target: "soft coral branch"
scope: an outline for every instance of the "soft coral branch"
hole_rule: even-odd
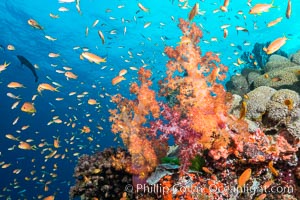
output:
[[[202,32],[193,22],[193,25],[181,19],[179,26],[183,33],[180,43],[176,48],[166,47],[165,51],[170,59],[167,64],[168,69],[166,79],[161,84],[161,91],[177,91],[176,96],[178,104],[171,109],[165,109],[165,111],[174,112],[178,112],[180,117],[172,119],[169,124],[159,131],[169,134],[170,130],[175,138],[175,141],[179,146],[181,153],[181,159],[190,159],[190,157],[206,149],[213,151],[224,152],[230,142],[230,136],[228,127],[226,127],[228,106],[226,103],[227,98],[227,94],[223,86],[216,81],[222,79],[223,81],[227,68],[220,64],[220,60],[218,56],[211,52],[207,52],[202,56],[201,50],[198,44],[202,36]],[[174,76],[175,71],[186,71],[186,76]],[[215,160],[221,157],[225,158],[229,155],[225,153],[220,156],[214,156]],[[185,121],[185,126],[179,126]],[[163,93],[164,97],[169,93]],[[185,157],[186,153],[190,156]],[[177,121],[173,122],[176,119]]]
[[[151,75],[151,71],[141,68],[138,73],[141,84],[139,87],[137,83],[132,84],[130,89],[131,93],[136,94],[138,99],[134,100],[129,100],[123,97],[119,94],[114,96],[111,100],[117,104],[117,109],[109,111],[111,112],[110,120],[112,122],[112,133],[119,133],[125,146],[127,146],[128,150],[132,157],[132,162],[127,171],[145,178],[158,164],[159,157],[164,156],[167,149],[165,143],[158,143],[155,135],[150,135],[149,129],[144,125],[147,121],[146,118],[151,113],[153,118],[158,118],[160,114],[160,109],[158,103],[155,98],[155,92],[149,89],[152,83],[149,79]]]

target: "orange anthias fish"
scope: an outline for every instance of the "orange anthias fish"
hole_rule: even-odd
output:
[[[272,21],[267,24],[267,27],[275,26],[277,23],[281,22],[283,17],[280,17]]]
[[[55,138],[53,142],[53,146],[56,148],[59,148],[60,147],[59,142],[59,137],[57,138]]]
[[[224,2],[222,6],[220,7],[221,11],[226,12],[229,10],[227,8],[229,4],[229,0],[224,0]]]
[[[55,15],[51,13],[49,15],[50,17],[55,19],[59,18],[59,15]]]
[[[225,39],[228,35],[228,31],[225,27],[225,29],[223,29],[223,36]]]
[[[29,102],[26,102],[22,105],[21,110],[22,111],[28,113],[35,113],[36,111],[36,110],[33,104]]]
[[[127,72],[127,70],[126,69],[122,69],[121,71],[120,69],[119,76],[124,76]]]
[[[44,200],[54,200],[55,198],[55,196],[53,195],[49,196],[46,197],[42,199]]]
[[[10,134],[6,134],[5,137],[11,140],[19,141],[19,137],[16,137]]]
[[[274,0],[273,0],[271,4],[257,4],[250,9],[249,14],[260,14],[264,12],[268,12],[270,8],[274,8],[273,4]]]
[[[288,3],[286,11],[286,18],[289,19],[291,15],[291,8],[292,4],[291,6],[291,0],[288,0]]]
[[[77,79],[78,76],[73,73],[68,71],[67,73],[66,71],[64,75],[68,78],[66,79]]]
[[[287,38],[284,36],[285,37],[278,38],[271,43],[266,49],[264,46],[263,50],[268,54],[271,54],[275,52],[281,48],[286,42]]]
[[[94,105],[98,104],[96,100],[94,99],[89,99],[88,102],[89,105]]]
[[[82,130],[81,128],[81,133],[90,133],[91,131],[89,127],[87,126],[83,126]]]
[[[268,165],[268,167],[272,173],[273,175],[278,176],[279,176],[279,172],[273,167],[273,161],[270,161]]]
[[[239,119],[244,119],[246,115],[247,111],[247,103],[244,101],[243,100],[240,111],[240,115]]]
[[[18,148],[25,150],[36,150],[36,147],[35,146],[31,146],[30,144],[26,142],[20,141],[19,146],[18,144]]]
[[[91,62],[95,62],[93,63],[99,64],[103,62],[106,62],[106,58],[102,58],[92,53],[87,52],[83,52],[81,55],[81,57],[86,59],[90,61]]]
[[[47,55],[51,58],[56,58],[60,56],[60,54],[59,53],[55,53],[51,52]]]
[[[38,22],[33,19],[30,19],[27,21],[30,26],[36,29],[43,30],[44,28],[37,23]]]
[[[188,17],[189,21],[192,21],[194,17],[198,14],[199,10],[198,12],[199,8],[199,3],[196,3],[193,7],[191,11],[190,12]]]
[[[254,199],[257,200],[263,200],[268,196],[264,193],[260,195],[256,198]]]
[[[59,89],[55,88],[49,84],[47,83],[41,83],[41,85],[40,83],[37,89],[37,90],[41,95],[41,92],[44,90],[54,91],[58,92],[58,90]]]
[[[116,76],[116,77],[112,79],[112,85],[115,85],[119,83],[124,80],[127,80],[122,76]]]
[[[251,168],[249,168],[245,170],[241,175],[238,180],[238,187],[243,187],[250,178],[251,176],[251,172],[252,172]]]
[[[9,88],[15,88],[13,89],[20,88],[25,88],[23,84],[16,82],[11,82],[6,86]]]
[[[10,63],[8,63],[4,62],[4,64],[0,65],[0,73],[6,69],[8,65],[9,67]]]
[[[149,9],[144,6],[140,3],[138,3],[138,7],[145,12],[149,12]]]
[[[98,34],[102,41],[102,44],[106,43],[105,42],[105,38],[102,32],[102,30],[101,32],[99,29]]]

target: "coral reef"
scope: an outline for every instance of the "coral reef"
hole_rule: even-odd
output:
[[[271,43],[269,42],[264,44],[259,43],[255,43],[254,47],[252,51],[253,52],[244,52],[241,57],[241,59],[245,61],[249,66],[253,67],[257,68],[255,67],[261,68],[265,65],[269,58],[269,54],[268,56],[263,50],[264,47],[269,45]]]
[[[87,155],[81,158],[75,172],[78,184],[71,189],[71,197],[84,194],[86,198],[110,199],[104,195],[114,195],[115,199],[120,199],[124,200],[133,197],[137,199],[161,199],[165,200],[178,199],[293,199],[299,198],[297,181],[299,170],[299,135],[300,119],[299,96],[296,92],[285,89],[278,90],[267,86],[261,86],[250,92],[246,90],[241,92],[241,96],[228,94],[220,82],[226,78],[227,67],[221,64],[219,57],[212,52],[203,53],[198,43],[202,37],[202,31],[193,23],[180,19],[179,27],[182,32],[181,42],[175,47],[166,47],[165,52],[168,57],[166,77],[159,82],[160,89],[158,93],[150,89],[152,82],[150,81],[151,71],[141,67],[138,72],[139,82],[131,84],[130,91],[136,99],[130,100],[118,94],[112,97],[112,101],[116,104],[117,108],[110,111],[110,120],[112,124],[112,132],[119,135],[128,151],[117,150],[117,154],[104,152],[93,158],[93,162],[84,163],[91,158]],[[154,197],[145,193],[123,194],[122,185],[131,181],[128,177],[130,173],[132,177],[132,185],[136,187],[141,184],[161,188]],[[270,77],[275,80],[272,74],[280,81],[276,71],[294,74],[297,78],[298,68],[294,66],[275,69],[267,72],[266,80]],[[103,188],[104,183],[96,181],[91,185],[87,184],[91,180],[98,180],[93,174],[94,170],[101,168],[97,173],[102,174],[102,180],[111,180],[112,187],[107,187],[104,194],[98,187]],[[257,74],[246,78],[251,72],[260,73],[255,70],[248,70],[243,80],[246,84],[250,79],[254,84],[260,77],[254,78]],[[174,151],[168,153],[168,142],[173,142],[176,148],[169,148]],[[170,102],[156,101],[157,94]],[[287,188],[288,190],[274,192],[274,188]],[[281,60],[287,59],[275,57],[270,62]],[[117,173],[124,173],[125,179]],[[99,163],[93,169],[94,162]],[[112,175],[108,170],[117,174]],[[102,193],[96,196],[97,191]],[[119,186],[114,185],[118,181]]]
[[[291,115],[291,111],[295,109],[294,108],[299,106],[299,94],[294,91],[286,89],[282,89],[275,92],[268,103],[267,108],[267,117],[271,120],[278,122],[286,118]],[[284,120],[287,121],[289,120]]]
[[[300,51],[297,51],[297,52],[291,55],[291,61],[297,64],[298,65],[300,65]]]
[[[264,67],[264,71],[267,72],[268,72],[279,69],[283,69],[289,67],[296,66],[297,64],[292,62],[286,57],[274,54],[270,56],[269,60]]]
[[[300,67],[297,66],[295,69],[295,67],[280,69],[271,71],[264,74],[258,77],[254,80],[254,86],[255,88],[261,86],[267,86],[271,87],[275,89],[289,89],[297,91],[299,91],[298,86],[299,86],[299,82],[297,74],[293,71],[297,71],[297,67],[300,71]]]
[[[240,95],[234,94],[232,96],[232,100],[231,105],[228,111],[228,113],[232,114],[233,115],[238,118],[240,116],[241,104],[243,99]]]
[[[278,55],[284,57],[288,57],[288,56],[284,51],[280,50],[279,50],[274,53],[270,55],[266,54],[265,50],[264,52],[263,49],[264,47],[269,46],[270,42],[266,42],[268,43],[255,43],[255,44],[251,53],[249,52],[244,52],[241,57],[241,59],[247,63],[247,67],[252,68],[258,68],[263,69],[268,61],[269,61],[270,56],[274,55]]]
[[[299,51],[289,56],[289,58],[287,54],[280,50],[271,55],[267,55],[260,47],[265,46],[262,44],[255,44],[252,53],[246,52],[240,57],[245,63],[245,67],[242,71],[242,77],[232,76],[230,80],[226,85],[229,92],[242,96],[251,90],[258,87],[263,86],[267,86],[271,87],[275,89],[290,89],[295,91],[300,92],[300,84],[299,77],[300,73],[299,58]]]
[[[297,108],[293,110],[290,114],[291,114],[290,116],[290,120],[286,125],[286,127],[287,131],[291,133],[294,137],[299,139],[300,137],[300,108]]]
[[[99,199],[100,200],[109,199],[113,200],[121,198],[125,190],[125,186],[132,183],[132,175],[126,172],[125,168],[130,161],[130,156],[126,151],[119,148],[115,149],[111,148],[110,149],[106,149],[102,152],[99,152],[92,155],[85,155],[81,156],[78,160],[77,166],[75,168],[74,176],[76,179],[76,185],[71,187],[70,192],[70,198],[72,199],[78,196],[80,196],[82,200]]]
[[[165,188],[165,192],[162,199],[166,200],[179,199],[254,199],[260,196],[265,196],[269,199],[282,199],[286,198],[293,199],[297,199],[297,187],[296,177],[292,174],[299,171],[298,165],[298,161],[295,154],[298,151],[297,142],[293,142],[288,132],[283,131],[274,136],[269,135],[267,136],[259,129],[249,137],[249,143],[243,145],[243,153],[238,157],[229,157],[224,161],[211,160],[208,154],[201,155],[205,162],[198,171],[190,170],[183,175],[177,172],[176,165],[159,165],[154,174],[156,178],[150,177],[152,185],[158,184]]]
[[[233,75],[230,80],[230,81],[227,82],[226,85],[227,88],[230,88],[230,91],[234,94],[240,95],[241,96],[250,91],[250,88],[247,80],[245,76],[237,75]]]
[[[277,91],[273,88],[264,86],[261,86],[246,94],[244,100],[243,100],[247,105],[246,119],[259,122],[262,128],[264,128],[270,131],[271,130],[278,132],[280,130],[286,129],[296,138],[300,138],[300,133],[299,129],[300,125],[299,114],[300,114],[299,99],[299,94],[293,90],[283,89]],[[236,116],[239,116],[238,108],[241,108],[237,105],[235,105],[235,109],[230,112]],[[249,126],[253,122],[248,121]]]
[[[256,120],[260,120],[262,119],[262,115],[266,113],[267,108],[267,104],[269,101],[271,97],[276,91],[275,89],[269,87],[263,86],[261,86],[252,91],[248,93],[247,94],[247,98],[244,100],[247,104],[247,111],[246,116],[248,119],[256,121]]]

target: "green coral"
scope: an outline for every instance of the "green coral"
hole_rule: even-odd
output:
[[[191,164],[190,169],[195,171],[199,171],[203,169],[201,168],[205,165],[205,161],[204,158],[198,155],[196,155],[195,158],[194,157],[191,161]]]
[[[179,158],[177,157],[165,157],[161,159],[161,161],[163,164],[167,164],[180,165]]]

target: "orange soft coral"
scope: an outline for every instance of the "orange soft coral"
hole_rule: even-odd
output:
[[[127,168],[127,171],[145,178],[157,166],[159,157],[156,155],[164,156],[167,150],[166,148],[156,148],[158,144],[162,147],[161,143],[156,142],[156,139],[154,135],[149,135],[149,131],[147,127],[142,127],[146,122],[146,117],[151,113],[153,118],[158,118],[160,114],[160,109],[155,98],[155,92],[149,89],[152,83],[149,79],[151,76],[151,72],[142,68],[138,72],[141,85],[140,87],[135,83],[133,83],[130,89],[131,93],[137,94],[137,100],[134,101],[124,98],[119,94],[112,97],[112,101],[117,104],[118,109],[110,110],[111,115],[109,120],[112,122],[112,133],[120,133],[120,137],[121,137],[125,146],[127,146],[129,153],[131,154],[132,160],[131,166]],[[160,149],[159,153],[156,149]]]
[[[163,84],[160,84],[166,88],[165,91],[170,90],[177,90],[178,92],[177,99],[179,103],[178,109],[191,121],[191,128],[196,132],[202,135],[200,140],[198,142],[202,144],[204,149],[216,148],[226,148],[229,140],[229,134],[225,134],[224,130],[225,126],[228,107],[225,103],[226,101],[226,92],[221,84],[216,83],[218,79],[224,79],[225,77],[224,72],[228,69],[223,65],[219,64],[220,60],[219,57],[211,52],[207,52],[203,57],[201,54],[201,49],[197,44],[202,36],[202,32],[194,23],[190,25],[190,24],[182,19],[180,19],[180,27],[184,35],[181,38],[180,44],[175,48],[168,47],[164,50],[171,60],[167,63],[168,71],[168,75]],[[184,70],[188,76],[178,77],[173,77],[175,70]],[[217,141],[215,145],[213,145],[215,140]],[[221,137],[217,135],[224,135]]]

